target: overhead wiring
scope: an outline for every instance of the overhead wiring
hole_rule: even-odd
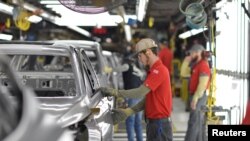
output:
[[[202,4],[205,1],[203,0],[202,0],[199,2],[192,3],[187,6],[184,12],[183,8],[182,10],[183,2],[185,0],[181,0],[179,6],[179,10],[184,14],[186,18],[186,22],[189,27],[192,28],[197,29],[201,28],[205,26],[207,22],[207,15]]]

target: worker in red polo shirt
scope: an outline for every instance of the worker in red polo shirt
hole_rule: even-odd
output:
[[[160,49],[159,54],[158,53],[160,60],[161,58],[162,63],[168,68],[170,76],[171,76],[172,72],[173,68],[172,70],[173,53],[169,48],[167,39],[163,38],[160,41],[159,45]]]
[[[207,98],[206,91],[209,85],[210,75],[210,70],[208,62],[204,56],[202,55],[205,50],[203,46],[199,44],[194,44],[196,45],[193,45],[189,52],[190,52],[191,57],[190,61],[191,67],[191,74],[189,84],[189,91],[191,103],[190,107],[191,107],[189,119],[188,123],[188,127],[185,138],[185,141],[201,141],[203,136],[203,124],[205,119],[204,118],[204,112],[201,112],[201,107],[206,105]]]
[[[111,88],[101,88],[102,93],[106,96],[113,96],[118,97],[120,96],[126,98],[144,98],[139,103],[135,105],[130,108],[122,109],[117,109],[113,110],[113,114],[112,116],[114,124],[116,124],[124,120],[129,116],[135,113],[140,111],[145,110],[145,120],[147,124],[146,132],[148,141],[172,141],[172,124],[171,120],[172,106],[172,97],[170,79],[168,70],[163,64],[157,55],[157,46],[154,40],[146,38],[139,41],[136,45],[136,50],[138,57],[139,61],[144,65],[147,72],[147,76],[144,82],[140,87],[132,89],[126,90],[118,90]]]
[[[248,95],[248,100],[246,108],[246,113],[244,118],[243,119],[242,124],[245,125],[250,125],[250,92]]]

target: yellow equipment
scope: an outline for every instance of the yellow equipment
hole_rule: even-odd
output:
[[[30,27],[30,21],[29,23],[28,19],[30,16],[30,15],[27,11],[23,10],[20,10],[19,14],[18,15],[14,21],[14,22],[16,26],[17,27],[21,30],[23,31],[27,31]]]
[[[179,59],[173,59],[172,63],[172,67],[173,73],[171,75],[171,80],[172,94],[173,96],[177,96],[176,94],[178,93],[175,93],[179,91],[180,94],[181,84],[179,74],[180,74],[181,62]]]
[[[206,113],[207,119],[207,124],[219,124],[219,120],[220,120],[218,116],[215,115],[215,111],[213,109],[215,108],[216,96],[216,70],[215,66],[213,66],[212,71],[211,79],[210,82],[209,93],[207,101],[207,109]],[[214,43],[215,45],[214,32],[214,26],[215,22],[214,20],[210,20],[210,24],[209,22],[211,29],[210,27],[211,33],[211,46],[212,46],[211,48],[214,55],[215,50]]]

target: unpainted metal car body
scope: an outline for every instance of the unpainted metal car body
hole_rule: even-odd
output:
[[[0,63],[1,75],[9,76],[9,82],[13,88],[9,89],[0,84],[0,116],[1,114],[0,121],[0,140],[5,141],[34,141],[32,140],[41,141],[47,141],[51,140],[56,141],[73,141],[73,137],[71,133],[64,129],[51,118],[48,117],[47,113],[39,109],[39,103],[35,97],[34,91],[22,85],[20,85],[20,81],[15,76],[14,72],[9,65],[7,61],[8,59],[6,56],[0,55]]]
[[[102,49],[99,43],[97,42],[88,41],[78,40],[57,40],[53,41],[46,41],[46,43],[50,43],[54,45],[59,45],[63,44],[64,45],[66,44],[72,46],[76,48],[83,48],[85,52],[92,64],[97,74],[106,74],[103,72],[105,65],[107,65],[103,59],[102,50]]]
[[[105,67],[109,65],[107,61],[105,59],[105,55],[104,57],[102,49],[99,43],[90,41],[74,40],[57,40],[53,41],[46,41],[47,43],[51,43],[54,45],[67,44],[76,48],[83,48],[91,63],[99,78],[103,78],[99,80],[102,86],[111,86],[111,87],[115,85],[112,81],[108,81],[110,76],[106,73],[104,71]],[[104,80],[104,82],[101,81]]]
[[[114,68],[118,67],[122,65],[121,63],[122,61],[120,56],[122,56],[117,54],[119,53],[115,53],[108,51],[104,50],[106,51],[102,51],[103,57],[104,55],[104,59],[106,63],[106,65],[107,63],[109,67]],[[111,76],[109,78],[112,83],[112,87],[116,88],[117,89],[123,89],[123,83],[122,72],[120,72],[112,71]]]
[[[112,124],[110,111],[113,106],[113,101],[103,97],[99,89],[101,86],[99,79],[105,79],[105,77],[100,76],[98,77],[86,53],[84,48],[65,43],[56,44],[48,43],[20,42],[22,43],[12,42],[0,42],[0,52],[6,54],[12,58],[10,63],[18,73],[18,76],[24,84],[34,89],[40,102],[40,108],[47,112],[60,123],[62,127],[66,128],[66,127],[76,132],[76,139],[80,141],[85,140],[97,141],[104,140],[111,140],[113,133],[113,124]],[[69,69],[65,69],[65,66],[59,67],[50,61],[48,64],[44,64],[39,67],[39,63],[45,58],[49,58],[53,55],[52,59],[57,58],[67,58],[61,60],[69,60],[67,65]],[[1,83],[8,86],[8,79],[1,76]],[[86,42],[86,46],[96,46],[96,42]],[[32,63],[26,63],[28,62],[34,62]],[[101,81],[105,83],[105,80]]]

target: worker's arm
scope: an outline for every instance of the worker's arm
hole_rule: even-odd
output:
[[[141,85],[140,87],[132,89],[126,90],[118,90],[118,95],[119,95],[125,98],[142,98],[146,96],[146,93],[147,95],[150,91],[150,89],[144,85]]]
[[[181,77],[190,77],[191,73],[190,75],[191,71],[189,66],[190,62],[189,58],[187,59],[185,58],[181,66],[181,72],[180,73]]]
[[[209,81],[209,76],[207,75],[201,75],[199,78],[199,83],[193,97],[191,104],[191,108],[194,109],[196,108],[197,101],[202,97],[207,87],[207,85]]]
[[[145,96],[142,100],[135,105],[130,108],[135,112],[133,113],[135,113],[139,112],[143,110],[144,110],[145,104]]]
[[[117,72],[124,72],[128,70],[129,69],[129,65],[128,64],[124,64],[113,68],[108,66],[105,66],[103,71],[106,73]]]
[[[112,116],[113,124],[115,124],[120,123],[120,122],[125,120],[128,117],[135,113],[142,111],[144,108],[145,102],[145,98],[143,98],[140,102],[133,106],[134,107],[123,109],[116,109],[112,110]]]
[[[126,64],[121,65],[113,68],[113,71],[116,72],[123,72],[128,71],[129,67],[129,66],[126,62]]]
[[[141,85],[140,87],[132,89],[126,90],[119,90],[111,88],[101,88],[102,94],[103,92],[104,96],[110,96],[121,97],[119,96],[126,98],[142,98],[146,96],[146,93],[147,95],[150,91],[150,89],[144,85]]]

